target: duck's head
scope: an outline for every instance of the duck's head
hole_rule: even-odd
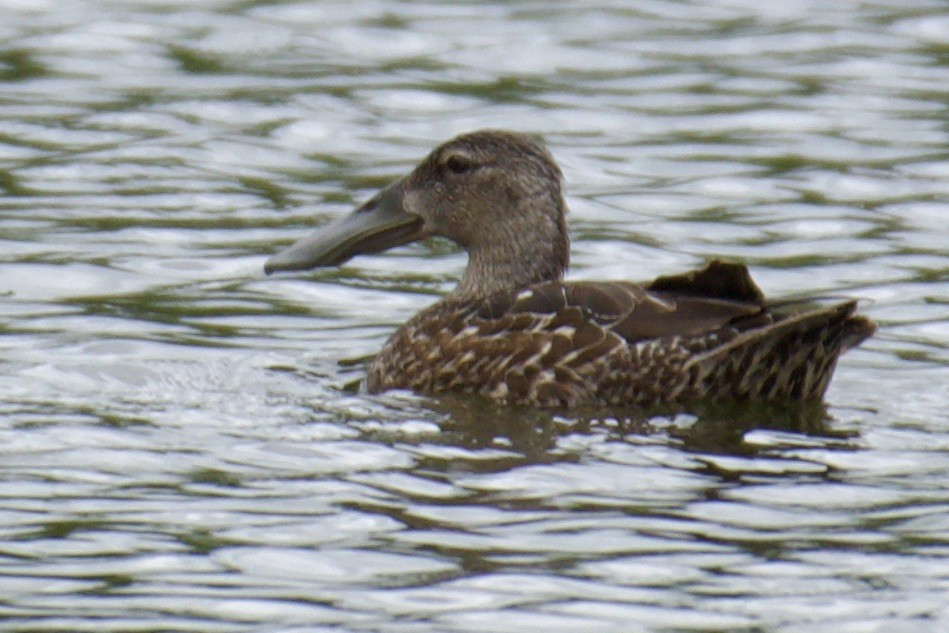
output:
[[[469,252],[469,265],[455,293],[464,296],[482,296],[494,291],[562,277],[569,255],[561,172],[542,143],[522,134],[497,130],[481,130],[459,136],[434,149],[411,173],[387,186],[351,214],[325,226],[268,259],[265,272],[308,269],[314,267],[339,265],[359,254],[374,253],[431,236],[446,237]]]

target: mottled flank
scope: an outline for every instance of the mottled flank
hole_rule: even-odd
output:
[[[767,302],[743,265],[714,261],[703,269],[642,284],[630,282],[562,282],[569,252],[560,171],[542,144],[521,134],[491,130],[465,134],[435,149],[412,173],[386,188],[351,215],[271,258],[267,271],[335,265],[359,253],[376,251],[432,235],[446,236],[467,249],[470,263],[457,289],[401,326],[368,368],[367,387],[371,393],[402,387],[424,394],[468,393],[485,395],[501,403],[561,409],[584,406],[681,408],[696,402],[764,400],[815,400],[823,397],[840,354],[874,333],[874,323],[855,314],[855,301],[819,307],[776,306]]]
[[[460,392],[483,394],[501,402],[553,408],[572,408],[580,405],[654,408],[706,400],[737,400],[820,399],[824,394],[840,353],[873,333],[873,324],[854,314],[855,302],[851,301],[828,308],[816,308],[779,319],[765,306],[742,265],[714,262],[701,271],[683,276],[675,289],[664,290],[662,280],[645,286],[627,282],[548,282],[475,300],[448,297],[419,313],[397,331],[368,369],[367,388],[373,393],[393,388],[406,388],[425,394]],[[709,294],[704,282],[740,280],[753,294]]]

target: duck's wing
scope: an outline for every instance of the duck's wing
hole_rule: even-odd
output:
[[[374,393],[391,388],[409,388],[428,395],[449,392],[481,393],[505,403],[568,409],[584,402],[644,406],[702,398],[738,399],[811,398],[822,395],[839,352],[873,333],[872,323],[853,314],[854,302],[774,316],[743,265],[714,262],[704,269],[640,284],[625,282],[547,282],[473,301],[448,298],[423,311],[398,330],[375,359],[367,375],[367,388]]]
[[[532,286],[514,295],[495,297],[481,305],[481,317],[494,317],[509,323],[511,319],[552,319],[546,328],[575,327],[583,323],[591,323],[616,333],[629,343],[673,336],[690,337],[716,331],[727,326],[739,331],[772,323],[772,318],[765,308],[763,295],[751,279],[745,265],[715,261],[702,269],[679,275],[662,277],[648,284],[628,282],[548,282]]]

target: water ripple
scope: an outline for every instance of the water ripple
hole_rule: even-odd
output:
[[[0,423],[0,615],[10,630],[389,631],[871,630],[929,631],[947,629],[944,560],[947,528],[949,304],[944,52],[949,22],[939,0],[864,3],[667,1],[446,4],[423,2],[0,1]],[[881,327],[875,338],[842,359],[824,411],[798,418],[774,411],[627,421],[506,413],[397,393],[371,398],[357,390],[366,362],[398,324],[452,286],[466,259],[441,241],[356,259],[339,270],[265,280],[260,267],[266,254],[354,206],[452,134],[490,125],[543,135],[565,172],[571,216],[574,278],[651,278],[722,256],[745,260],[768,295],[854,296]]]

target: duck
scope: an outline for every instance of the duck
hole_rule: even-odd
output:
[[[686,409],[698,403],[822,401],[840,354],[874,334],[876,324],[858,313],[855,299],[823,305],[799,301],[767,301],[743,263],[714,260],[702,268],[647,281],[564,281],[569,261],[569,238],[562,172],[542,141],[520,132],[485,129],[462,134],[436,147],[410,173],[386,186],[350,214],[328,224],[267,259],[266,274],[340,265],[359,254],[375,253],[434,236],[446,238],[467,251],[468,264],[455,288],[398,328],[368,365],[364,388],[370,395],[401,388],[426,396],[469,394],[484,396],[498,404],[560,410],[582,407]]]

